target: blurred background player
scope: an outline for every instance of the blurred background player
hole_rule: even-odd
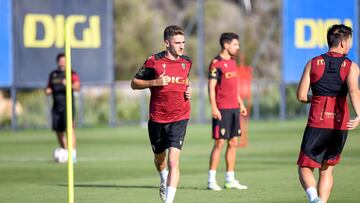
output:
[[[239,94],[238,87],[238,78],[236,61],[234,59],[239,49],[239,36],[233,33],[223,33],[220,38],[220,43],[222,50],[218,56],[214,58],[209,67],[209,79],[208,84],[210,101],[212,110],[212,137],[214,140],[214,145],[211,152],[208,176],[208,189],[220,191],[221,187],[217,184],[216,177],[216,170],[220,159],[220,155],[224,145],[225,140],[227,141],[226,158],[226,180],[224,188],[247,189],[247,186],[240,184],[238,180],[235,179],[235,169],[236,151],[238,143],[238,138],[241,132],[240,127],[240,113],[245,116],[247,111]]]
[[[58,67],[50,73],[47,86],[44,92],[48,95],[52,95],[53,100],[52,115],[52,128],[56,133],[57,138],[60,148],[60,153],[67,153],[67,149],[66,130],[66,90],[65,83],[66,85],[65,75],[65,71],[66,59],[64,53],[59,53],[56,58],[57,65]],[[78,74],[74,71],[72,71],[72,91],[80,91],[80,80]],[[73,133],[73,161],[76,162],[76,138],[74,130]],[[73,98],[72,106],[73,110],[73,117],[75,113],[74,97]]]
[[[298,161],[298,169],[300,182],[306,192],[309,202],[314,203],[326,203],[330,195],[333,184],[333,173],[334,167],[340,160],[340,156],[346,141],[348,131],[357,127],[360,121],[360,105],[358,84],[359,74],[359,66],[346,57],[350,49],[352,36],[352,29],[344,25],[334,25],[327,31],[327,39],[329,50],[327,53],[315,57],[309,61],[306,65],[298,88],[297,97],[300,102],[311,104],[307,125],[305,129]],[[347,99],[348,92],[357,117],[353,120],[349,120],[349,113]],[[319,168],[319,178],[317,183],[313,173],[315,168]],[[312,91],[312,96],[308,96],[309,86]]]
[[[131,85],[132,89],[142,89],[149,88],[151,92],[150,105],[150,116],[148,124],[148,132],[154,155],[154,160],[155,166],[160,175],[160,198],[167,203],[172,203],[174,198],[180,175],[179,164],[180,153],[185,137],[187,124],[190,117],[190,103],[189,99],[192,93],[188,80],[189,73],[191,68],[192,62],[187,56],[183,55],[185,43],[184,31],[180,26],[172,25],[166,28],[164,32],[164,40],[167,50],[150,56],[133,78]],[[168,149],[168,156],[166,161],[166,149]],[[166,170],[168,165],[169,172]]]

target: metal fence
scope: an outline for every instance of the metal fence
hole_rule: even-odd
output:
[[[130,86],[130,81],[117,82],[112,86],[82,86],[80,92],[75,94],[76,114],[76,126],[81,127],[100,125],[118,126],[127,125],[146,125],[148,118],[148,109],[150,93],[149,89],[143,90],[132,90]],[[52,98],[45,95],[43,89],[17,89],[17,97],[18,107],[22,109],[17,114],[17,128],[42,128],[51,126],[51,112]],[[252,99],[245,101],[246,105],[251,106],[250,111],[250,118],[258,120],[261,119],[278,119],[282,118],[281,83],[275,81],[259,80],[252,81]],[[194,123],[199,123],[210,122],[211,116],[211,109],[207,92],[207,86],[196,81],[192,81],[193,95],[191,99],[192,112],[190,121]],[[285,103],[286,107],[285,112],[285,118],[293,118],[306,116],[307,111],[305,106],[296,101],[296,85],[289,85],[285,86]],[[1,128],[7,128],[11,126],[11,118],[3,118],[0,122]],[[5,97],[11,96],[8,92]],[[11,101],[10,98],[5,98],[5,100]],[[201,93],[206,97],[200,97]]]

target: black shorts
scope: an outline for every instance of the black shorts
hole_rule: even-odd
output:
[[[222,120],[214,119],[213,117],[212,122],[212,138],[215,139],[230,139],[237,136],[240,136],[241,132],[240,127],[240,111],[237,107],[236,109],[224,109],[220,110],[221,116],[222,116]]]
[[[52,111],[52,130],[56,131],[57,132],[65,132],[66,130],[66,112],[62,111],[56,111],[54,108]],[[74,119],[74,110],[72,115],[73,117],[73,121]],[[73,123],[75,123],[74,120]]]
[[[56,110],[52,110],[52,129],[57,132],[64,132],[66,129],[66,112],[57,112]]]
[[[170,147],[172,147],[177,148],[181,150],[184,140],[185,137],[188,120],[186,119],[187,120],[183,120],[170,123],[159,123],[149,120],[148,125],[148,131],[150,140],[152,147],[152,149],[155,154],[159,154],[163,152]]]
[[[302,139],[301,149],[298,160],[298,166],[305,166],[315,168],[320,168],[323,163],[326,163],[330,165],[336,165],[340,160],[340,156],[345,144],[347,137],[348,131],[346,130],[326,129],[309,127],[307,126],[304,132],[303,141]]]

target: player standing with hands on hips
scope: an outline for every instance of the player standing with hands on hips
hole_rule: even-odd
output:
[[[164,31],[164,42],[167,50],[150,56],[136,74],[133,79],[131,85],[132,89],[142,89],[149,88],[151,92],[150,103],[150,116],[148,124],[148,130],[150,141],[154,155],[154,164],[160,176],[160,189],[159,187],[160,198],[167,203],[172,203],[174,199],[180,175],[179,165],[180,153],[185,137],[187,124],[190,117],[190,99],[192,92],[188,78],[192,63],[189,57],[183,55],[185,44],[184,30],[180,27],[175,25],[170,25]],[[168,149],[168,154],[166,157],[166,149]]]
[[[307,125],[304,132],[300,154],[297,162],[300,182],[305,191],[310,203],[327,203],[333,186],[333,172],[335,165],[339,163],[341,154],[347,138],[348,130],[354,129],[359,125],[360,119],[360,103],[358,83],[359,75],[359,66],[346,57],[350,49],[352,37],[352,29],[344,25],[340,24],[331,26],[327,33],[328,52],[313,58],[306,65],[298,87],[297,97],[300,102],[311,104]],[[347,98],[348,92],[357,118],[350,120]],[[319,178],[316,182],[313,172],[315,168],[319,168]],[[312,91],[312,96],[308,95],[309,87]]]
[[[216,170],[220,160],[220,155],[226,140],[227,143],[226,155],[226,181],[224,187],[228,189],[247,189],[247,186],[240,184],[238,180],[235,179],[235,167],[236,153],[238,142],[238,138],[241,134],[240,125],[240,113],[244,116],[248,113],[238,92],[238,78],[236,61],[234,59],[239,49],[239,36],[233,33],[223,33],[220,38],[220,45],[222,50],[218,56],[214,58],[209,67],[209,77],[208,84],[209,94],[212,111],[212,137],[214,140],[214,145],[210,157],[208,176],[208,189],[213,190],[220,191],[221,187],[217,184],[216,177]]]

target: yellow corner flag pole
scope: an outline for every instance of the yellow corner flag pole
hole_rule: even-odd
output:
[[[68,149],[68,203],[74,203],[74,176],[72,152],[73,150],[73,133],[72,100],[72,90],[71,59],[71,43],[68,23],[66,23],[65,26],[65,46],[66,68],[66,124],[67,128],[66,129]]]

